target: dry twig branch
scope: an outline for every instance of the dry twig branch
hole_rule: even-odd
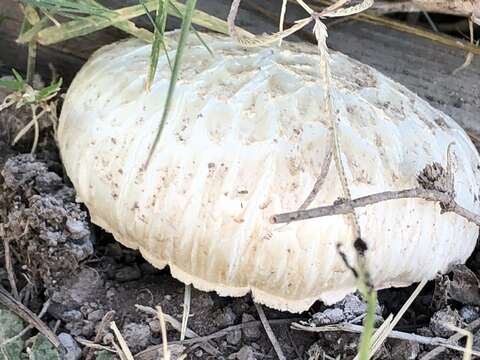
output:
[[[185,345],[194,344],[211,340],[225,336],[229,333],[233,331],[251,327],[257,327],[262,325],[262,321],[252,321],[250,322],[243,323],[236,325],[230,326],[206,336],[198,337],[193,338],[182,341],[177,341],[169,342],[170,345],[176,344],[180,344]],[[162,348],[162,344],[153,346],[137,354],[136,355],[136,360],[144,360],[151,359],[151,354],[156,354],[157,350]],[[277,319],[268,321],[270,325],[289,325],[293,322],[301,321],[306,319],[293,318],[291,319]]]
[[[166,313],[162,313],[166,322],[176,330],[180,333],[182,330],[182,323],[176,319],[172,316]],[[201,348],[213,356],[218,356],[220,353],[218,349],[210,342],[205,343],[200,345]],[[157,316],[157,311],[150,307],[136,304],[135,307],[140,310],[153,316]],[[187,327],[185,333],[186,338],[194,338],[199,337],[199,335]]]
[[[7,236],[3,236],[4,252],[5,264],[5,268],[7,272],[9,282],[13,296],[15,299],[20,300],[19,294],[18,291],[16,284],[15,276],[13,267],[12,262],[10,247],[10,240],[5,237]]]
[[[43,321],[35,314],[20,302],[17,300],[7,291],[0,285],[0,302],[9,309],[15,313],[25,321],[34,327],[48,339],[56,348],[60,348],[61,344],[57,337]]]
[[[93,344],[98,344],[101,340],[104,334],[105,330],[107,326],[113,319],[115,312],[114,310],[109,310],[103,317],[99,326],[93,342]],[[94,354],[92,350],[95,346],[90,346],[90,349],[88,349],[85,360],[90,360],[92,359]]]
[[[465,348],[452,343],[447,339],[439,337],[429,337],[397,331],[394,330],[389,333],[388,338],[416,342],[420,344],[432,346],[440,346],[457,351],[464,352]],[[342,324],[338,324],[315,327],[303,325],[296,323],[292,324],[292,329],[318,333],[325,332],[330,332],[341,331],[355,333],[362,333],[364,328],[363,326],[346,323]],[[480,351],[472,350],[472,355],[480,356]]]
[[[191,299],[191,284],[186,284],[185,287],[184,297],[183,312],[181,328],[180,336],[180,340],[184,340],[185,338],[190,311]]]
[[[286,360],[286,358],[276,337],[269,323],[267,318],[261,305],[255,302],[255,306],[258,313],[263,326],[266,332],[269,339],[272,344],[275,351],[279,360]]]
[[[134,360],[133,356],[126,342],[114,321],[110,322],[110,327],[113,331],[119,343],[119,347],[115,342],[115,341],[112,342],[119,355],[119,356],[123,357],[127,360]]]
[[[397,191],[390,191],[369,195],[352,200],[350,204],[343,200],[339,200],[333,205],[279,214],[271,217],[271,222],[275,224],[285,223],[321,217],[345,214],[349,214],[351,206],[355,208],[363,207],[385,201],[400,199],[418,198],[430,201],[438,202],[442,205],[446,205],[442,210],[445,212],[452,212],[479,226],[480,226],[480,216],[461,206],[452,200],[451,196],[443,192],[435,190],[428,190],[420,188]]]
[[[9,343],[13,342],[22,337],[35,327],[32,325],[28,325],[28,326],[21,331],[21,332],[14,336],[0,343],[0,348],[2,348]],[[49,298],[44,304],[39,314],[38,313],[38,318],[40,319],[44,316],[48,309],[50,305],[51,301]]]
[[[443,353],[446,349],[447,348],[439,344],[439,346],[429,352],[422,357],[421,360],[432,360],[437,359],[439,355]],[[471,332],[475,331],[476,329],[480,327],[480,319],[477,319],[472,322],[465,327],[465,330]],[[446,340],[450,343],[457,343],[464,335],[460,333],[457,333]]]

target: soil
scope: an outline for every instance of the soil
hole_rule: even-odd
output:
[[[159,359],[158,345],[162,343],[160,322],[151,310],[160,305],[164,313],[180,321],[182,317],[185,286],[170,276],[168,269],[160,271],[151,266],[137,252],[123,247],[109,234],[89,222],[87,209],[75,202],[75,192],[64,173],[51,128],[46,123],[42,128],[39,147],[35,155],[28,155],[32,138],[28,135],[15,146],[10,145],[17,131],[30,120],[29,111],[9,109],[0,113],[0,229],[3,239],[10,243],[17,285],[22,303],[38,314],[45,300],[50,299],[51,303],[43,320],[57,333],[66,350],[66,359],[78,359],[102,353],[97,358],[107,359],[107,353],[85,347],[85,341],[94,341],[111,348],[114,335],[108,326],[102,331],[102,319],[111,315],[124,337],[129,347],[138,359]],[[276,359],[275,352],[261,324],[254,304],[250,297],[228,298],[193,290],[188,327],[200,336],[208,335],[228,327],[245,324],[215,339],[195,344],[179,344],[179,331],[168,326],[168,338],[174,358],[183,353],[190,359]],[[397,330],[431,337],[435,336],[448,338],[456,333],[444,323],[462,327],[480,317],[480,292],[479,288],[480,254],[479,247],[466,265],[458,266],[449,273],[428,284],[412,305],[398,325]],[[307,313],[296,315],[265,309],[267,318],[273,321],[272,326],[287,359],[352,359],[356,354],[359,335],[342,332],[329,332],[318,334],[290,329],[290,321],[303,321],[314,326],[346,322],[360,324],[366,308],[357,295],[352,295],[333,307],[326,307],[319,302]],[[409,341],[388,340],[377,353],[376,359],[420,359],[434,348]],[[390,314],[398,311],[413,291],[411,288],[380,290],[377,317],[379,322]],[[0,246],[0,284],[11,291],[5,265],[3,242]],[[461,359],[460,353],[447,350],[434,359]],[[474,336],[475,347],[480,347],[480,332]],[[136,305],[150,307],[150,312],[139,310]],[[244,325],[253,321],[255,326]]]

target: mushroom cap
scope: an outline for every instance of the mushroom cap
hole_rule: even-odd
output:
[[[204,291],[215,291],[222,296],[242,296],[251,291],[255,301],[277,309],[298,312],[306,310],[318,299],[332,304],[356,289],[356,280],[339,255],[337,245],[341,245],[348,260],[354,264],[353,231],[345,214],[275,225],[270,222],[271,215],[298,209],[310,193],[321,171],[330,136],[323,100],[324,87],[319,78],[319,57],[315,46],[284,42],[282,47],[244,49],[222,35],[202,34],[215,53],[212,57],[193,35],[189,38],[168,120],[148,167],[144,167],[161,119],[171,73],[165,56],[161,56],[155,80],[149,93],[144,89],[151,47],[137,40],[122,41],[105,47],[96,52],[76,76],[67,93],[59,124],[58,141],[65,168],[77,191],[78,199],[89,208],[92,221],[113,234],[116,240],[133,249],[139,249],[144,258],[158,268],[169,266],[173,276]],[[338,52],[331,52],[333,105],[338,117],[338,128],[344,166],[353,198],[390,190],[401,190],[418,186],[416,176],[425,166],[434,162],[445,164],[448,144],[455,142],[455,177],[456,201],[470,211],[479,212],[479,155],[466,134],[453,120],[405,88],[377,71]],[[362,235],[368,247],[367,262],[374,285],[378,288],[405,286],[448,270],[451,265],[464,262],[474,249],[478,233],[478,227],[453,213],[441,214],[440,204],[419,199],[397,199],[357,209]],[[342,191],[333,163],[324,184],[310,207],[329,205],[342,196]],[[170,56],[174,57],[179,32],[167,34]]]

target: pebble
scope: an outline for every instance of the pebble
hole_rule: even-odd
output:
[[[77,360],[81,358],[82,352],[78,344],[77,343],[70,334],[65,333],[61,333],[58,335],[58,339],[65,349],[66,352],[64,358],[66,360]]]
[[[236,319],[236,315],[230,307],[227,307],[222,310],[218,311],[216,316],[214,320],[215,324],[219,327],[222,328],[230,326],[234,324]]]
[[[462,322],[459,313],[449,307],[438,311],[431,317],[430,322],[430,328],[435,335],[441,337],[447,338],[455,334],[455,331],[448,328],[446,324],[452,325],[457,327],[461,327]]]
[[[122,333],[128,345],[133,352],[137,352],[144,349],[149,343],[151,336],[151,331],[149,325],[144,324],[132,323],[128,323],[122,328]]]
[[[241,348],[238,352],[229,356],[229,359],[234,360],[256,360],[255,353],[253,349],[249,346],[246,345]]]
[[[96,322],[101,321],[104,315],[105,314],[103,310],[95,310],[91,312],[90,312],[87,317],[89,321]]]
[[[243,333],[248,340],[254,340],[258,339],[261,335],[261,332],[259,326],[248,326],[250,327],[245,327],[242,329]],[[245,313],[242,316],[242,323],[246,323],[251,322],[256,320],[252,315]]]
[[[239,329],[238,329],[228,333],[226,337],[227,342],[231,345],[237,345],[241,342],[242,334],[241,330]]]

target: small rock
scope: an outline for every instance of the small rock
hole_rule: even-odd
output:
[[[253,349],[249,346],[243,346],[238,352],[229,356],[229,359],[234,360],[256,360],[255,353]]]
[[[447,338],[455,334],[455,331],[448,328],[448,325],[452,325],[457,327],[461,327],[462,322],[460,316],[457,311],[453,310],[449,307],[441,310],[434,313],[430,320],[430,328],[435,335],[441,337]]]
[[[101,321],[104,315],[105,314],[103,310],[95,310],[91,312],[90,312],[87,317],[89,321],[96,322]]]
[[[140,278],[141,276],[141,272],[137,265],[135,264],[131,266],[126,266],[119,269],[115,272],[115,279],[120,282],[126,282],[136,280]]]
[[[420,347],[418,343],[411,341],[392,341],[392,346],[390,354],[390,360],[416,360],[420,352]]]
[[[194,355],[199,358],[201,358],[203,354],[203,352],[200,348],[199,350],[195,351]]]
[[[149,343],[151,337],[151,333],[149,325],[134,323],[127,323],[123,328],[122,333],[128,345],[133,352],[137,352],[141,350],[146,347]]]
[[[343,311],[341,309],[337,308],[332,308],[322,311],[324,312],[315,313],[312,317],[313,320],[316,325],[321,325],[336,324],[344,321],[345,319],[345,315]]]
[[[95,323],[94,323],[90,321],[85,321],[85,322],[82,328],[81,332],[84,337],[88,338],[92,337],[95,333]]]
[[[215,324],[219,327],[222,328],[233,325],[235,323],[236,317],[235,313],[233,311],[230,307],[227,307],[222,310],[218,311],[216,316],[214,320]]]
[[[161,332],[161,327],[160,323],[158,319],[150,319],[152,320],[148,321],[148,324],[152,333],[157,334]]]
[[[479,318],[480,316],[480,311],[479,307],[469,305],[462,307],[459,312],[459,314],[462,318],[464,322],[469,323]]]
[[[83,320],[83,315],[80,311],[76,310],[70,310],[66,311],[62,314],[61,319],[66,322],[77,322]]]
[[[243,332],[243,333],[248,340],[254,340],[258,339],[261,335],[261,332],[259,326],[250,326],[242,328]],[[246,323],[256,321],[256,319],[251,315],[245,312],[242,316],[242,323]]]
[[[64,359],[67,360],[78,360],[81,358],[82,352],[78,344],[77,343],[70,334],[64,333],[59,333],[58,338],[61,344],[62,344],[66,351]]]
[[[353,318],[361,315],[367,312],[367,305],[355,294],[350,294],[345,297],[338,305],[341,309],[342,308],[346,316]]]
[[[230,345],[237,345],[241,342],[242,334],[241,330],[239,329],[227,333],[226,340]]]
[[[478,278],[474,272],[470,270],[467,266],[463,265],[458,265],[452,270],[453,274],[453,278],[448,284],[447,288],[449,297],[454,300],[466,305],[480,305],[480,283]]]
[[[115,339],[114,335],[110,332],[106,332],[102,339],[102,343],[106,345],[111,345],[112,343]]]

